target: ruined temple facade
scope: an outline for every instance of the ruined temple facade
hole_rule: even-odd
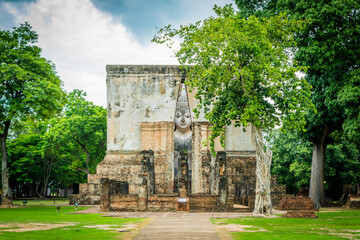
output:
[[[211,133],[211,126],[202,113],[196,120],[192,110],[197,104],[194,91],[190,92],[185,84],[186,74],[177,66],[109,65],[106,68],[107,74],[107,152],[103,161],[98,164],[95,174],[89,174],[87,183],[80,185],[80,194],[72,197],[72,201],[89,204],[101,204],[102,210],[151,210],[155,211],[170,210],[233,210],[234,203],[241,204],[251,209],[254,203],[255,195],[255,169],[256,165],[255,146],[251,128],[247,127],[245,133],[241,127],[225,126],[225,147],[221,146],[219,142],[215,142],[216,157],[211,154],[209,145],[204,144]],[[285,190],[285,186],[277,184],[274,177],[272,192],[275,201]]]

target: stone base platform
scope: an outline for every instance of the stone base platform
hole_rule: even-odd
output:
[[[282,217],[289,218],[318,218],[318,217],[315,213],[315,211],[289,211],[286,213],[282,214]]]

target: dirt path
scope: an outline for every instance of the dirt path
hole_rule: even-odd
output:
[[[210,240],[231,239],[230,232],[243,231],[243,229],[224,227],[225,226],[214,225],[210,220],[210,218],[231,218],[248,217],[252,216],[252,212],[220,212],[216,213],[184,212],[102,212],[104,216],[113,217],[136,218],[149,218],[148,224],[144,223],[135,231],[131,231],[133,233],[124,239],[140,240],[153,239],[157,240],[168,239],[173,240],[192,239],[197,240],[208,239]],[[99,206],[93,206],[91,208],[73,213],[76,214],[101,213]],[[279,211],[274,211],[277,213],[282,213]]]
[[[134,240],[153,239],[169,239],[173,240],[188,239],[192,239],[199,240],[203,239],[216,240],[221,239],[216,230],[216,226],[212,224],[208,216],[206,215],[186,213],[163,213],[163,216],[155,216],[149,224],[139,231],[139,233],[133,238]]]

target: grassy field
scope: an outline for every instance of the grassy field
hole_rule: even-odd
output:
[[[237,224],[245,225],[240,232],[232,233],[233,239],[295,239],[360,239],[360,210],[346,210],[348,211],[328,212],[318,212],[318,219],[290,218],[262,218],[248,217],[233,219],[211,219],[216,224],[227,224],[230,228],[234,223],[233,227],[235,228]]]
[[[13,204],[23,206],[23,202],[26,200],[27,201],[26,205],[29,206],[39,206],[62,205],[68,205],[69,203],[69,198],[63,198],[45,199],[41,200],[36,198],[27,198],[25,199],[19,199],[13,200]]]
[[[108,239],[120,237],[123,231],[125,232],[130,231],[123,228],[124,226],[132,223],[139,224],[143,219],[118,218],[108,217],[101,217],[102,214],[69,214],[69,213],[86,209],[85,207],[80,207],[76,211],[73,206],[69,207],[61,207],[59,214],[55,206],[27,206],[29,207],[9,208],[11,209],[0,208],[0,239],[9,239],[13,240],[18,239]]]
[[[5,208],[0,208],[0,239],[10,239],[12,240],[21,239],[104,239],[121,238],[128,231],[133,231],[124,227],[128,226],[130,228],[142,223],[144,219],[139,219],[108,217],[102,217],[101,214],[70,214],[74,212],[86,209],[86,207],[80,207],[76,211],[74,206],[61,206],[59,214],[55,206],[47,206],[44,201],[42,206],[33,206],[21,207],[7,209]],[[217,219],[212,219],[213,223],[220,225],[232,233],[233,239],[360,239],[360,210],[343,210],[335,212],[317,212],[319,218],[315,219],[287,218],[263,218],[247,217],[232,219],[227,218]]]

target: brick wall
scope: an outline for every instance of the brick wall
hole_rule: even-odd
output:
[[[286,195],[286,185],[284,184],[278,184],[277,176],[273,175],[272,177],[271,175],[271,192],[272,204],[273,206],[277,206],[281,199],[285,197]]]
[[[80,195],[82,194],[72,194],[70,195],[69,196],[69,205],[73,205],[77,202],[78,204],[87,205],[95,205],[100,204],[100,195],[98,194]]]
[[[133,194],[129,194],[127,195],[111,195],[110,198],[110,209],[114,211],[137,211],[138,209],[138,196]]]
[[[285,197],[281,199],[277,206],[277,209],[282,210],[314,210],[316,209],[314,204],[309,197],[299,196],[285,196]]]
[[[177,194],[164,194],[160,195],[152,195],[148,197],[147,208],[148,211],[176,211],[177,198]]]
[[[283,214],[282,216],[284,217],[291,218],[317,218],[317,216],[315,213],[316,208],[314,204],[309,197],[301,196],[284,196],[280,201],[277,206],[277,209],[284,210],[289,210],[288,212]]]
[[[148,197],[147,207],[146,211],[176,211],[176,205],[177,195],[171,194],[160,194],[158,195],[152,195]],[[110,198],[111,205],[110,209],[114,211],[139,211],[139,206],[138,204],[139,200],[137,195],[111,195]]]
[[[190,210],[195,211],[215,211],[219,210],[219,205],[218,196],[213,196],[209,194],[191,194],[189,198],[190,206]]]
[[[172,167],[172,159],[174,132],[174,122],[141,122],[141,146],[142,150],[153,150],[154,152],[156,193],[168,193],[173,191],[173,183],[172,176],[173,172]]]

